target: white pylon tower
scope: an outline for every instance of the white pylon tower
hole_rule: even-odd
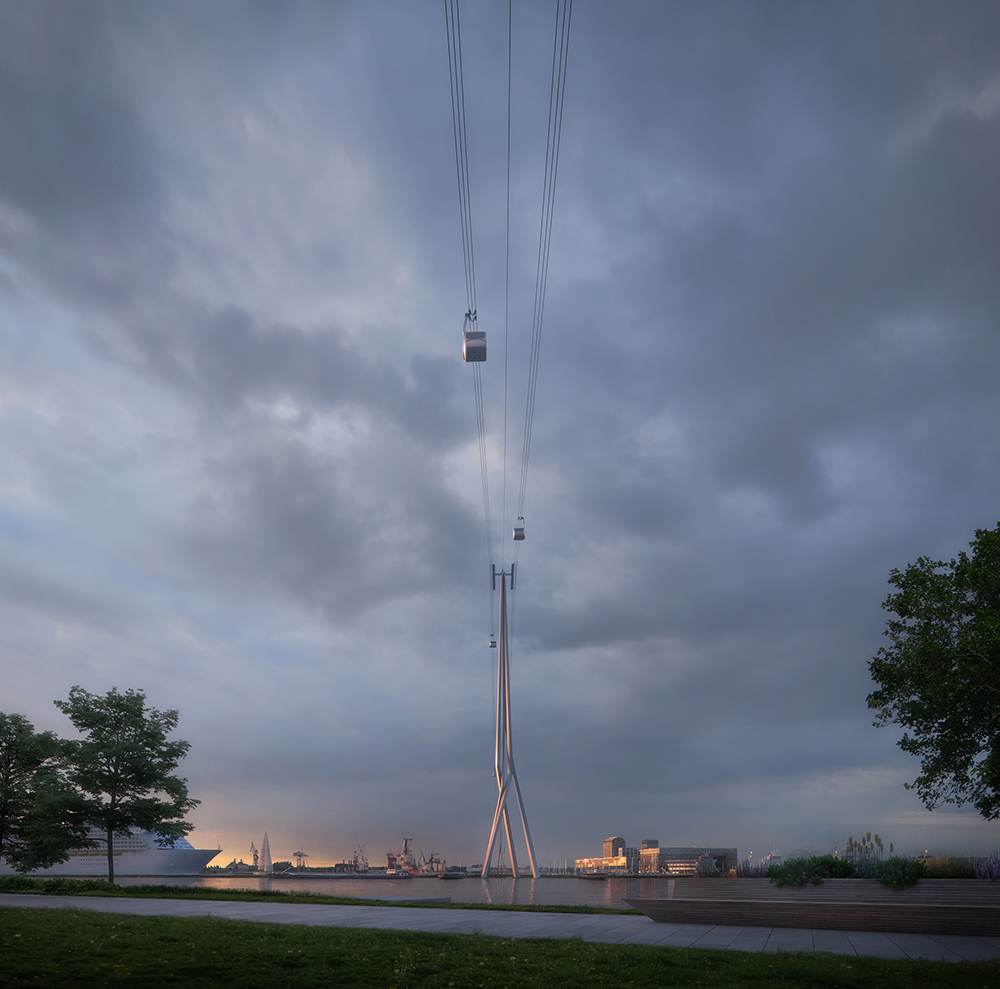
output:
[[[498,668],[496,698],[496,728],[495,773],[498,785],[498,798],[487,850],[484,860],[482,878],[488,878],[494,849],[499,838],[499,827],[502,822],[511,861],[513,877],[518,878],[518,866],[507,805],[507,799],[513,789],[524,833],[532,875],[536,879],[539,875],[533,845],[516,774],[512,750],[510,711],[509,667],[509,647],[508,643],[506,581],[508,577],[513,591],[515,563],[509,572],[499,571],[492,565],[493,590],[498,576],[501,583]]]

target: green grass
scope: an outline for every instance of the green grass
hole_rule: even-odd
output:
[[[457,935],[310,927],[197,918],[139,917],[83,911],[0,907],[0,987],[31,985],[55,989],[92,986],[202,989],[307,989],[342,986],[393,989],[424,987],[511,989],[536,986],[572,989],[675,986],[767,989],[771,987],[869,987],[911,989],[922,987],[989,987],[997,984],[1000,964],[895,961],[816,954],[761,954],[676,948],[592,944],[576,940],[507,939],[478,935]]]
[[[372,898],[341,897],[305,892],[290,892],[274,890],[246,890],[148,884],[121,886],[109,883],[103,880],[60,878],[47,879],[27,876],[0,876],[0,893],[26,893],[67,896],[71,895],[206,900],[219,900],[245,902],[277,901],[283,903],[344,904],[381,906],[402,904],[401,900],[389,901]],[[411,902],[407,906],[436,909],[459,909],[590,914],[620,914],[641,915],[638,910],[596,907],[584,905],[519,905],[472,903],[429,903]],[[440,894],[447,895],[447,889]]]

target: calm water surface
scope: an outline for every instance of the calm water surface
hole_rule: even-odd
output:
[[[381,898],[450,896],[454,903],[483,903],[517,905],[584,905],[628,909],[623,897],[666,897],[668,879],[612,878],[604,880],[584,880],[575,878],[505,879],[470,877],[452,881],[443,881],[436,878],[416,878],[409,880],[353,880],[349,878],[287,878],[213,877],[123,877],[118,880],[121,885],[152,884],[230,889],[274,890],[354,897]]]

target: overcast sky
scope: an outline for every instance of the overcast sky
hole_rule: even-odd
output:
[[[465,294],[443,4],[437,0],[132,4],[0,1],[0,707],[68,736],[72,728],[51,702],[71,689],[143,688],[152,707],[179,709],[199,848],[223,844],[222,865],[268,833],[275,861],[303,848],[314,864],[339,860],[363,842],[374,865],[405,836],[454,862],[482,862],[495,800],[490,595],[471,368],[460,360]],[[575,2],[546,308],[512,637],[513,728],[520,784],[542,862],[597,854],[606,835],[787,853],[875,831],[905,851],[990,852],[1000,833],[966,808],[929,812],[903,785],[920,771],[892,728],[874,729],[867,662],[881,645],[888,572],[925,556],[950,558],[1000,518],[1000,6],[995,3]],[[479,315],[491,352],[483,369],[496,561],[509,564],[521,453],[554,26],[554,2],[513,2],[506,518],[503,494],[507,4],[463,3],[462,32]]]

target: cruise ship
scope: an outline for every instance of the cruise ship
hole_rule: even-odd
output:
[[[184,876],[197,875],[220,850],[196,849],[185,838],[179,838],[169,847],[158,846],[155,833],[133,829],[128,835],[115,835],[113,841],[114,871],[116,876]],[[108,869],[107,856],[104,846],[104,833],[92,827],[90,833],[97,847],[70,850],[68,860],[47,868],[33,871],[29,875],[42,876],[106,876]],[[0,859],[0,874],[10,874],[13,870],[5,860]]]

